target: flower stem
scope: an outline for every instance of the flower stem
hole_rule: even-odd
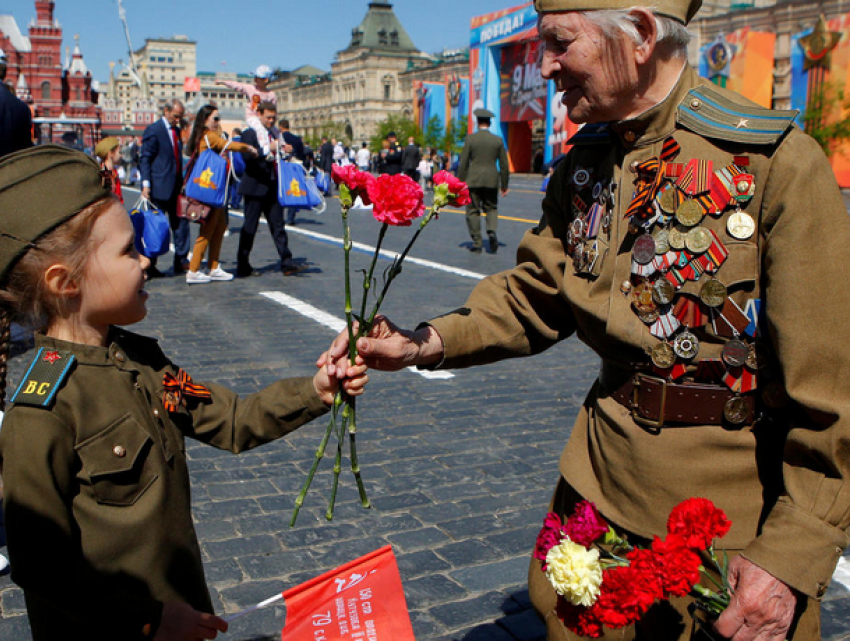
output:
[[[432,208],[425,216],[411,239],[399,257],[394,262],[388,274],[385,282],[369,318],[364,320],[360,329],[359,335],[363,336],[371,327],[392,281],[401,271],[401,266],[403,262],[419,235],[428,223],[434,218],[438,212],[438,208]]]
[[[362,507],[367,508],[372,508],[366,493],[360,470],[356,448],[356,407],[355,403],[356,399],[352,398],[350,402],[351,413],[348,428],[350,447],[350,459],[351,469],[356,481]]]
[[[360,316],[361,325],[365,317],[367,303],[368,293],[371,288],[375,268],[382,244],[389,226],[388,223],[383,223],[380,230],[375,250],[373,254],[370,266],[368,271],[364,278],[363,287],[363,295],[361,303]],[[361,329],[360,335],[363,334]]]
[[[337,451],[333,469],[333,477],[331,493],[328,506],[325,517],[330,522],[333,518],[335,503],[341,469],[341,464],[343,440],[342,435],[349,417],[349,411],[350,407],[347,401],[343,401],[342,418],[337,436]]]
[[[294,527],[299,513],[320,461],[323,457],[327,444],[336,424],[336,417],[339,406],[342,402],[341,394],[338,391],[334,398],[333,411],[325,434],[316,451],[313,463],[303,486],[295,502],[295,508],[291,517],[290,523],[290,527]]]

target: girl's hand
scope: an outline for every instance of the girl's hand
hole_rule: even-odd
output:
[[[350,396],[357,396],[362,395],[366,384],[369,380],[366,372],[368,368],[360,357],[356,357],[354,365],[338,366],[326,363],[326,354],[323,354],[317,362],[318,370],[313,379],[314,387],[321,400],[328,406],[332,405],[334,397],[341,384],[344,391]]]
[[[193,641],[197,639],[216,639],[218,632],[227,632],[228,625],[224,620],[214,615],[197,611],[187,604],[180,602],[169,602],[164,604],[160,626],[153,641]]]

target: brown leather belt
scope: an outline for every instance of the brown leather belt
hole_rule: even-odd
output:
[[[679,384],[670,382],[665,379],[638,371],[633,373],[625,382],[608,394],[631,412],[633,419],[640,425],[658,428],[665,427],[684,427],[698,425],[726,425],[737,427],[752,423],[755,416],[755,400],[752,395],[741,396],[722,386],[687,382]],[[605,385],[604,376],[600,376],[600,382]]]

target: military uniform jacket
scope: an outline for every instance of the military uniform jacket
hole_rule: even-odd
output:
[[[184,601],[199,611],[214,612],[204,578],[201,555],[192,520],[185,437],[238,453],[280,437],[327,411],[308,377],[282,380],[257,393],[242,399],[222,386],[207,384],[212,397],[203,402],[190,398],[170,413],[163,404],[163,377],[178,372],[153,340],[114,328],[107,347],[84,346],[38,336],[37,347],[43,347],[40,358],[53,358],[59,367],[70,352],[76,360],[47,408],[16,401],[6,414],[0,435],[0,460],[5,485],[4,510],[13,580],[24,589],[34,639],[145,639],[155,635],[164,601]],[[31,391],[51,393],[50,385],[26,385]]]
[[[729,255],[716,275],[742,310],[750,299],[762,300],[761,345],[773,355],[772,376],[783,383],[790,403],[770,413],[774,419],[736,428],[714,425],[654,430],[638,426],[629,412],[597,381],[578,417],[559,464],[563,477],[615,523],[643,536],[664,535],[669,510],[688,497],[707,497],[727,512],[734,525],[720,546],[737,550],[784,582],[813,598],[822,596],[847,539],[850,522],[850,369],[850,341],[846,340],[850,283],[842,267],[850,244],[850,220],[828,163],[816,142],[789,124],[789,116],[758,108],[736,94],[711,86],[687,66],[668,98],[633,120],[585,127],[549,184],[539,225],[523,237],[514,269],[491,276],[478,285],[463,308],[430,322],[444,340],[445,358],[439,367],[461,367],[540,352],[574,333],[602,357],[604,366],[632,369],[649,365],[647,351],[659,342],[635,313],[620,285],[631,278],[633,238],[624,215],[632,200],[635,164],[660,155],[665,141],[672,136],[682,148],[676,161],[711,160],[716,169],[739,160],[753,177],[754,193],[743,208],[758,226],[751,238],[739,241],[725,232],[729,211],[702,221],[724,242]],[[610,236],[602,231],[593,273],[577,273],[567,249],[581,169],[590,170],[593,180],[613,180]],[[717,335],[710,323],[692,330],[701,341],[698,359],[717,359],[727,338]],[[689,281],[682,288],[694,292],[699,284]]]
[[[486,129],[481,129],[467,137],[458,165],[458,178],[467,183],[470,188],[500,188],[505,191],[508,187],[509,175],[509,167],[507,153],[501,138]]]

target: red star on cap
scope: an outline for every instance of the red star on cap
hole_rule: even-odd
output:
[[[62,358],[57,351],[49,351],[44,354],[43,360],[51,364],[55,364],[54,363]]]

